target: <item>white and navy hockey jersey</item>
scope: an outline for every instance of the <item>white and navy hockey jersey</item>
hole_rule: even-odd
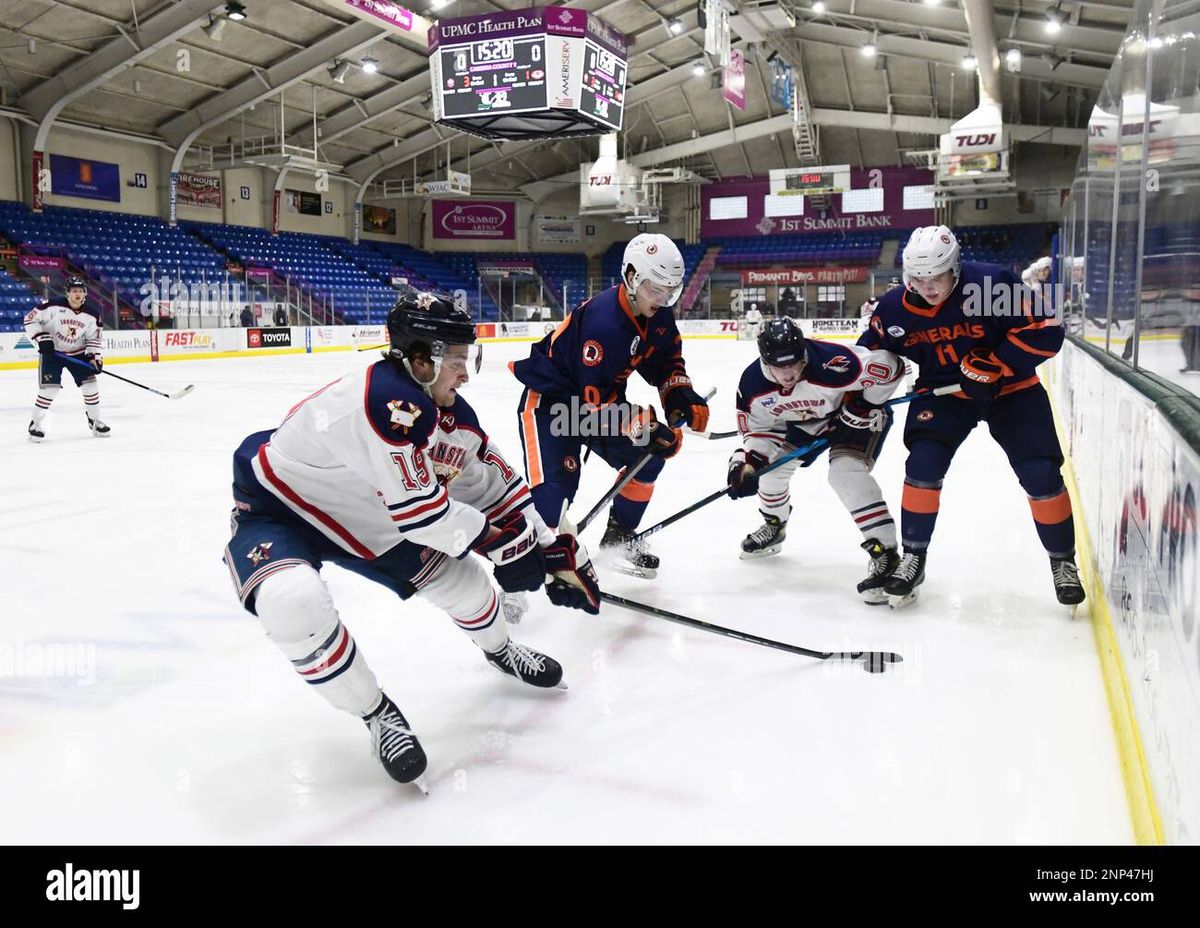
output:
[[[447,488],[450,498],[482,511],[489,523],[494,523],[514,513],[521,513],[534,528],[543,546],[552,544],[557,536],[543,521],[534,507],[530,488],[521,474],[511,466],[483,429],[474,410],[460,394],[451,407],[439,409],[438,426],[432,441],[433,447],[429,454],[438,482]]]
[[[439,424],[440,412],[414,379],[386,359],[331,383],[295,406],[275,432],[266,434],[251,464],[258,483],[293,513],[347,552],[371,560],[405,540],[460,558],[486,536],[489,519],[517,510],[532,520],[528,487],[488,441],[469,405],[460,397],[449,411],[445,429]],[[543,544],[554,539],[544,525],[534,523]]]
[[[831,418],[841,406],[847,393],[860,391],[867,402],[880,405],[892,395],[904,374],[904,362],[892,352],[806,339],[806,363],[801,381],[787,389],[767,377],[762,361],[756,360],[746,368],[740,380],[736,402],[738,426],[746,449],[771,458],[789,425],[794,425],[815,437],[829,430]]]
[[[27,313],[24,319],[24,329],[29,338],[38,346],[44,339],[52,339],[57,351],[68,355],[80,357],[87,353],[102,358],[103,349],[102,326],[98,319],[85,309],[75,310],[68,305],[60,303],[48,303]]]

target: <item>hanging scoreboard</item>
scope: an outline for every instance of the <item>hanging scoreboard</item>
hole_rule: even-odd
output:
[[[627,72],[627,43],[625,37],[585,11],[566,7],[546,7],[438,21],[429,30],[431,76],[434,88],[434,114],[436,121],[489,138],[526,138],[591,135],[620,129],[624,109]]]

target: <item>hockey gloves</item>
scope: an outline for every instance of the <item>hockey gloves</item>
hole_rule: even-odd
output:
[[[769,463],[766,457],[757,452],[738,449],[730,458],[727,476],[730,496],[735,499],[755,495],[758,490],[758,477],[755,472]]]
[[[963,393],[973,400],[980,401],[988,401],[996,398],[1000,391],[1000,381],[1008,371],[991,350],[980,348],[973,348],[965,355],[960,364],[960,383]]]
[[[707,429],[709,410],[706,400],[694,391],[691,380],[686,374],[677,373],[672,375],[659,387],[660,397],[669,423],[685,425],[697,432],[702,432]]]
[[[46,357],[53,357],[55,354],[55,345],[53,337],[46,337],[38,342],[38,350],[40,354]]]
[[[597,577],[585,547],[579,544],[572,533],[558,534],[555,542],[543,549],[546,569],[553,577],[553,581],[546,586],[546,595],[555,605],[579,609],[593,615],[599,613],[600,593]]]
[[[546,571],[545,561],[534,530],[521,514],[515,513],[491,527],[490,535],[475,548],[476,552],[489,558],[495,563],[494,572],[495,579],[505,592],[535,591],[543,584]]]
[[[889,420],[889,412],[882,407],[868,402],[858,394],[848,396],[831,422],[829,431],[826,435],[832,444],[850,444],[860,447],[865,446],[871,432],[881,432],[887,427]]]
[[[97,373],[101,372],[103,367],[103,360],[101,356],[89,353],[84,355],[84,359],[92,366],[93,370]]]
[[[639,410],[630,424],[626,436],[636,445],[642,446],[649,454],[666,459],[672,457],[679,451],[682,441],[682,430],[672,428],[656,419],[653,408]]]

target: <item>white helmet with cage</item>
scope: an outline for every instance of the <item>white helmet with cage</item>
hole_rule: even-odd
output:
[[[685,266],[681,251],[668,236],[657,233],[643,233],[634,237],[625,247],[622,264],[622,276],[628,286],[631,299],[635,298],[641,283],[645,281],[670,291],[670,296],[662,305],[671,306],[676,303],[683,289]],[[631,284],[626,277],[632,268],[633,278]]]
[[[954,234],[948,227],[943,225],[916,228],[911,235],[903,251],[903,280],[906,287],[910,287],[912,279],[934,277],[946,271],[953,271],[956,283],[960,276],[961,266],[959,245]]]

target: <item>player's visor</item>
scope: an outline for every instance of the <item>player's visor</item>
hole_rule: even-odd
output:
[[[655,283],[645,279],[641,284],[639,290],[639,297],[645,299],[648,303],[658,306],[669,306],[674,304],[682,290],[682,285],[672,288]]]

